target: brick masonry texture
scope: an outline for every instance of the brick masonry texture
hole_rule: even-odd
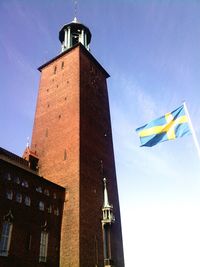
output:
[[[103,161],[104,169],[108,182],[108,189],[110,201],[114,206],[114,212],[116,219],[116,223],[112,226],[111,233],[111,240],[112,258],[116,267],[124,267],[120,214],[117,185],[113,150],[111,126],[106,79],[108,75],[100,65],[82,45],[79,44],[52,60],[41,68],[41,77],[36,111],[33,131],[31,149],[36,152],[39,159],[39,173],[46,178],[66,188],[66,196],[62,224],[60,262],[62,267],[76,267],[103,266],[103,248],[101,218],[102,220],[103,188],[102,175],[100,165],[101,160]]]

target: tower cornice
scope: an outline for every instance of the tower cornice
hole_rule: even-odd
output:
[[[51,59],[39,67],[38,70],[41,72],[43,68],[44,68],[50,64],[54,61],[58,59],[64,55],[68,53],[74,49],[78,47],[80,47],[81,51],[87,55],[97,66],[98,64],[98,66],[104,73],[106,77],[107,78],[111,77],[110,76],[107,72],[95,58],[81,43],[78,43],[76,44],[72,47],[66,50],[55,57]]]

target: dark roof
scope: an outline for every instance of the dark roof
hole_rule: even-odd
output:
[[[27,167],[29,166],[29,162],[21,157],[9,151],[4,149],[1,146],[0,148],[0,156],[2,155],[11,160],[15,161],[15,162],[24,166]]]
[[[59,38],[60,42],[63,42],[64,38],[64,29],[68,28],[69,27],[70,27],[72,32],[75,31],[79,30],[84,29],[88,37],[88,42],[89,44],[91,40],[91,36],[92,36],[90,31],[88,27],[87,27],[81,23],[77,22],[72,22],[70,23],[69,23],[63,26],[59,33]]]
[[[50,184],[62,190],[65,190],[65,188],[55,183],[54,183],[47,179],[39,175],[38,174],[37,172],[30,169],[29,167],[29,163],[28,161],[13,153],[0,147],[0,160],[2,160],[7,162],[12,165],[17,166],[17,167],[22,169],[30,173],[31,173],[36,176],[39,180]]]

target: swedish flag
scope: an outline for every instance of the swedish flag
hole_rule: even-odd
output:
[[[170,113],[168,113],[161,117],[150,122],[143,126],[136,129],[136,131],[139,135],[141,143],[141,146],[146,146],[150,147],[156,145],[157,143],[169,140],[172,140],[185,135],[191,134],[187,116],[184,109],[184,105],[182,105]]]

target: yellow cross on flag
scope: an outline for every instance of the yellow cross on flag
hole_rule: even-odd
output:
[[[170,113],[168,113],[161,117],[150,122],[143,126],[136,129],[137,132],[140,138],[141,144],[141,146],[146,146],[150,147],[156,145],[157,143],[169,140],[175,139],[191,133],[190,130],[188,122],[188,118],[185,113],[184,106],[185,105],[183,105],[178,108]]]

